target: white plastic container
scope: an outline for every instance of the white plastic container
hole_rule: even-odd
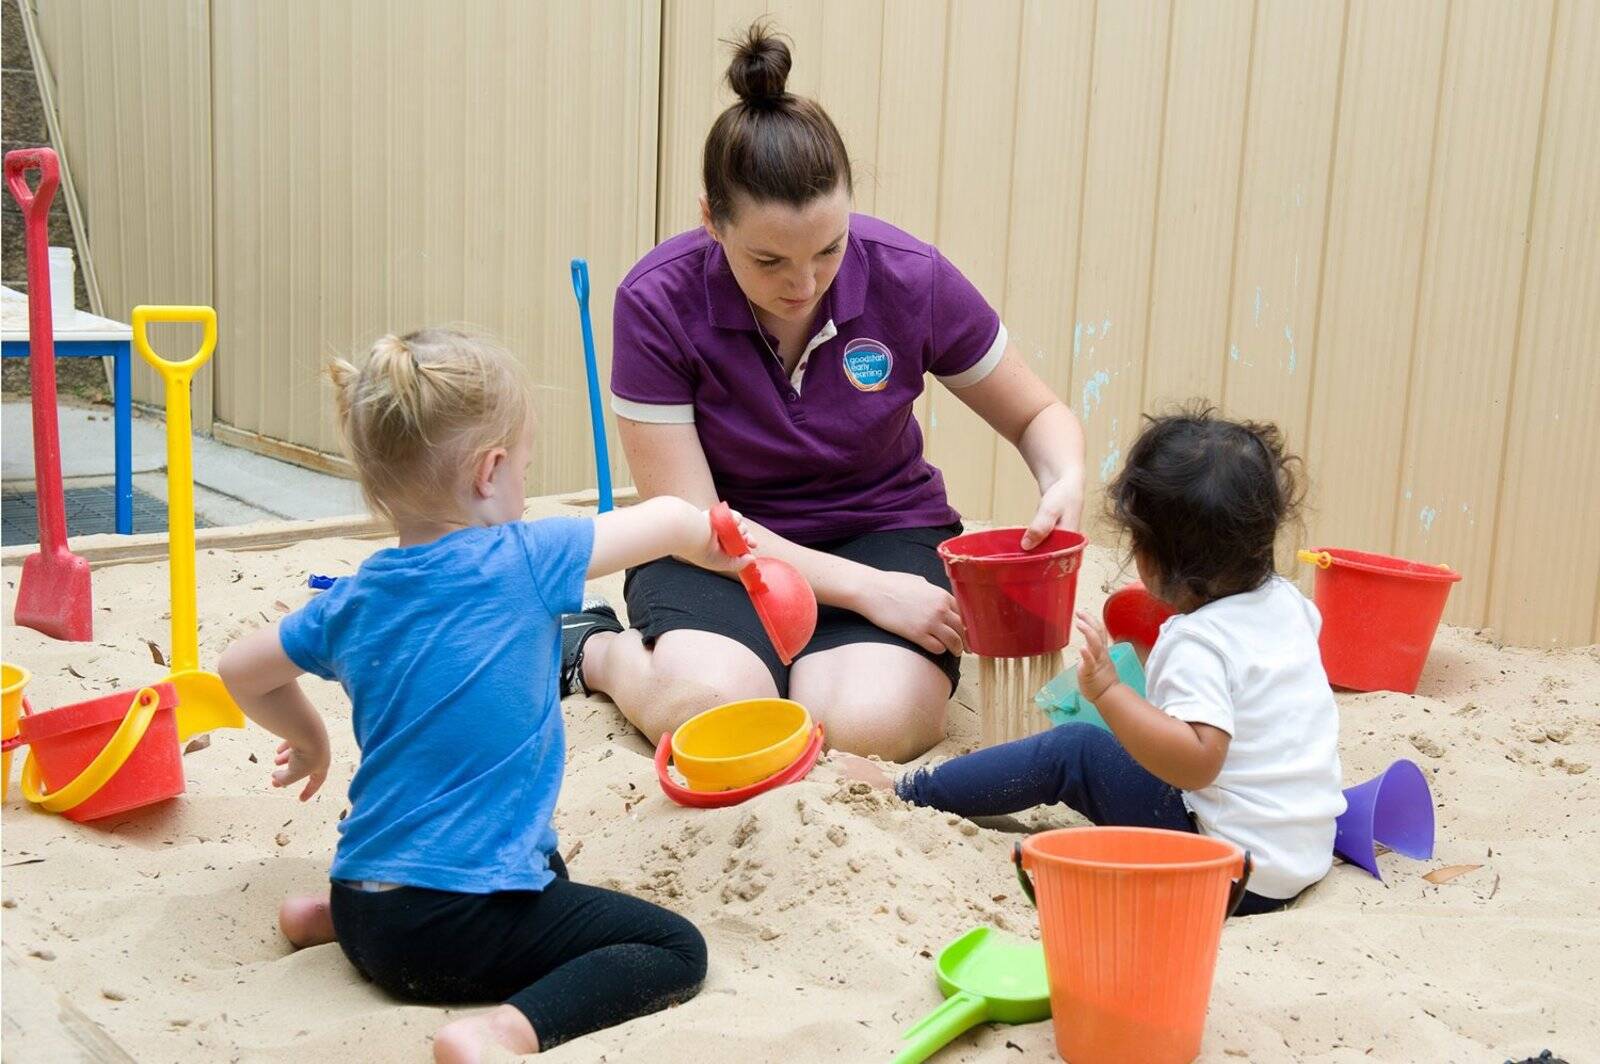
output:
[[[52,316],[57,319],[71,316],[75,309],[75,261],[74,248],[51,246],[48,250]]]

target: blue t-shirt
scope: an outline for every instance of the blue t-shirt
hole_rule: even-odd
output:
[[[588,519],[555,518],[460,530],[427,544],[380,550],[348,577],[281,621],[279,638],[288,657],[307,672],[341,683],[351,700],[354,730],[361,755],[331,872],[332,879],[381,881],[465,893],[543,889],[553,878],[547,857],[558,845],[551,821],[564,771],[564,732],[559,702],[560,615],[579,611],[593,544],[593,523]]]

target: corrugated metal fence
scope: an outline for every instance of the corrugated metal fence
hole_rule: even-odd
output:
[[[90,244],[117,302],[214,298],[223,328],[215,390],[217,431],[264,446],[334,447],[317,367],[385,330],[443,318],[475,321],[506,336],[546,386],[536,490],[572,489],[592,479],[568,257],[591,258],[601,349],[608,347],[610,287],[652,242],[695,223],[700,143],[727,95],[723,38],[769,10],[796,42],[792,89],[819,97],[840,124],[859,169],[858,205],[939,244],[997,305],[1026,355],[1087,423],[1091,486],[1110,476],[1144,412],[1196,395],[1283,425],[1314,481],[1309,540],[1448,562],[1466,572],[1449,616],[1519,642],[1582,644],[1600,637],[1600,137],[1600,1],[1200,2],[610,0],[584,5],[480,0],[459,4],[34,1],[41,14],[75,171],[90,201]],[[1033,503],[1022,464],[949,395],[935,391],[922,412],[932,452],[967,516],[1015,521]]]

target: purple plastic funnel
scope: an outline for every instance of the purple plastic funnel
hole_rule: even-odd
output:
[[[1431,793],[1425,775],[1413,761],[1402,759],[1396,761],[1375,778],[1344,790],[1348,810],[1337,819],[1334,852],[1344,859],[1363,868],[1381,881],[1374,843],[1381,843],[1396,852],[1414,859],[1428,859],[1433,855],[1435,826]]]

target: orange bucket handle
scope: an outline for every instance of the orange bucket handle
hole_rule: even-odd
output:
[[[1232,917],[1242,901],[1253,869],[1253,861],[1250,851],[1244,849],[1240,875],[1231,885],[1224,918]],[[1012,858],[1019,883],[1030,903],[1037,909],[1035,889],[1030,877],[1024,867],[1022,843],[1018,841],[1013,844]]]

